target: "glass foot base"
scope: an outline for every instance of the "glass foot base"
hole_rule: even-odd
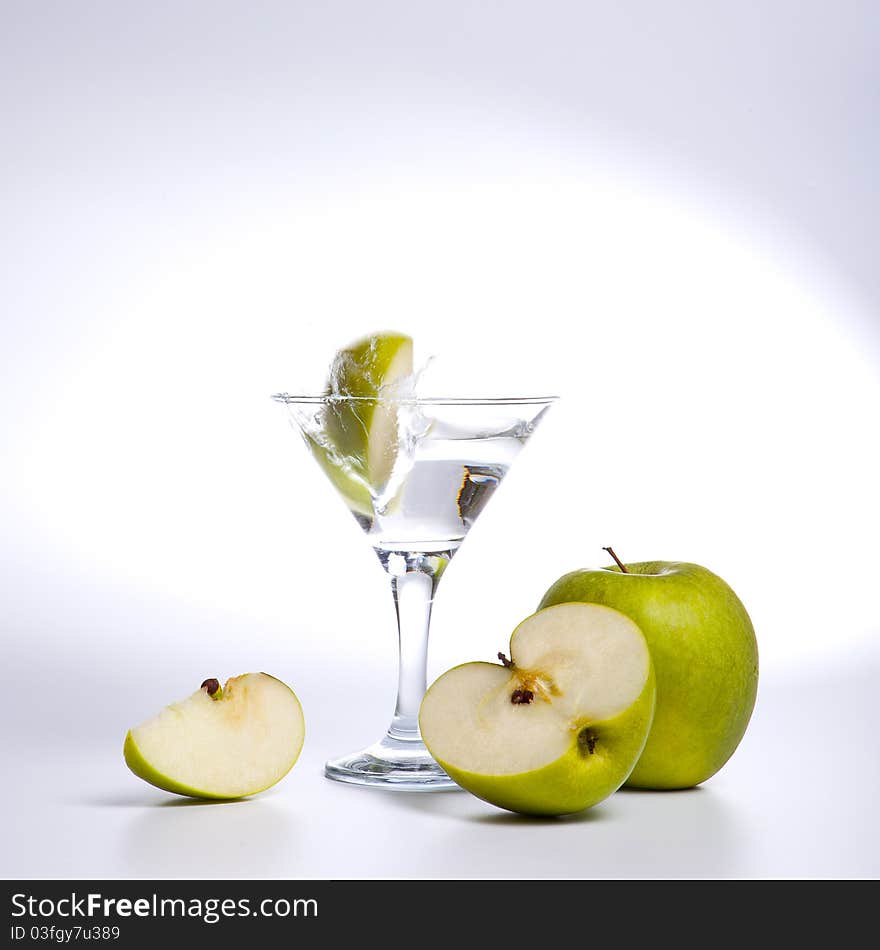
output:
[[[329,761],[325,764],[324,773],[328,779],[345,783],[404,791],[433,791],[455,789],[459,788],[430,755],[422,741],[415,739],[400,740],[388,735],[363,751]]]

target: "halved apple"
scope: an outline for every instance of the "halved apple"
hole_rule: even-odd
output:
[[[637,625],[619,611],[596,605],[573,603],[546,608],[527,618],[515,629],[510,642],[510,660],[500,653],[501,665],[477,661],[453,668],[431,685],[422,702],[419,720],[422,736],[432,755],[459,785],[486,801],[511,811],[540,815],[559,815],[581,811],[607,798],[622,785],[634,767],[645,744],[652,721],[655,698],[654,673],[646,641]]]
[[[158,788],[189,797],[217,799],[232,799],[255,794],[272,786],[282,779],[294,765],[302,748],[305,729],[302,709],[294,692],[281,681],[264,673],[248,673],[228,680],[222,689],[216,679],[206,679],[201,688],[186,699],[168,706],[155,716],[128,732],[124,745],[125,762],[136,775]]]

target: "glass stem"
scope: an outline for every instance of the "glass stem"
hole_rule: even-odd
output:
[[[418,722],[419,707],[427,687],[427,656],[431,613],[434,595],[438,582],[450,558],[450,553],[389,552],[378,550],[379,558],[390,577],[397,618],[399,638],[399,676],[397,702],[393,719],[388,731],[390,738],[401,740],[420,741]]]

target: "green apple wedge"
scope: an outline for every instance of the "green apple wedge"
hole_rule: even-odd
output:
[[[308,445],[316,461],[345,501],[348,507],[353,513],[371,518],[373,514],[373,503],[370,488],[363,475],[361,467],[341,456],[328,444],[322,442],[320,438],[311,433],[304,433]]]
[[[133,773],[147,782],[163,790],[190,797],[213,799],[234,799],[256,794],[278,783],[295,764],[303,745],[305,729],[301,706],[294,692],[283,682],[265,673],[248,673],[228,680],[223,688],[215,678],[205,680],[201,688],[182,701],[169,705],[155,716],[129,731],[124,741],[124,759]]]
[[[510,639],[510,659],[499,653],[500,664],[474,661],[451,669],[431,685],[422,702],[419,720],[421,734],[430,752],[454,781],[473,794],[503,809],[533,815],[560,815],[579,812],[604,800],[624,783],[644,747],[652,719],[655,697],[654,674],[647,645],[637,625],[616,610],[594,605],[568,604],[540,611],[521,622]]]
[[[310,438],[312,450],[318,462],[354,511],[368,516],[372,514],[372,499],[389,480],[396,460],[398,441],[398,411],[393,402],[381,398],[413,375],[413,340],[405,334],[391,331],[367,336],[338,351],[332,362],[325,394],[331,397],[324,411],[322,439]]]
[[[745,733],[756,699],[758,676],[758,652],[754,628],[745,607],[727,583],[707,569],[693,563],[656,561],[623,564],[609,547],[615,566],[574,571],[557,580],[541,599],[540,608],[571,602],[586,602],[615,608],[636,621],[649,645],[657,679],[657,704],[653,724],[643,753],[627,782],[629,786],[653,789],[675,789],[691,787],[707,780],[728,761]]]

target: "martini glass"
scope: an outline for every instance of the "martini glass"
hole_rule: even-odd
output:
[[[369,748],[326,762],[324,775],[339,782],[414,791],[457,787],[425,748],[418,729],[418,713],[426,687],[427,652],[432,604],[438,582],[472,526],[493,495],[515,459],[556,397],[473,399],[406,397],[293,396],[283,393],[271,397],[286,406],[291,421],[369,539],[389,580],[396,610],[399,644],[398,694],[394,715],[386,734]],[[361,433],[356,451],[340,420],[347,420],[347,432]]]

